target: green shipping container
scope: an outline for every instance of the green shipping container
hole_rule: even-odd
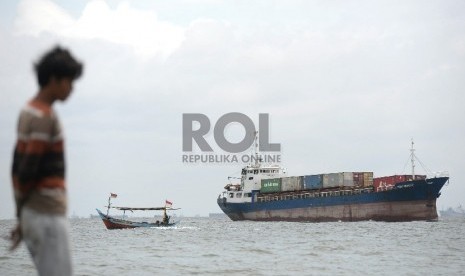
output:
[[[281,178],[274,178],[270,179],[262,179],[261,182],[261,187],[260,192],[263,193],[267,193],[280,192],[281,190]]]

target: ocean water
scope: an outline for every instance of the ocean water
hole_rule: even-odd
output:
[[[309,223],[287,222],[234,222],[227,219],[193,218],[182,218],[181,224],[173,228],[157,228],[121,230],[106,230],[100,219],[74,219],[70,220],[73,249],[73,265],[75,275],[286,275],[465,275],[465,219],[441,219],[437,222],[414,222],[392,223],[367,221],[362,222]],[[9,242],[0,238],[0,275],[35,275],[35,269],[24,245],[11,254],[7,249]],[[13,220],[0,220],[0,236],[6,236],[15,223]]]

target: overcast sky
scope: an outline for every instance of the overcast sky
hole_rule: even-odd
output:
[[[105,205],[110,192],[118,194],[115,205],[154,206],[163,204],[165,199],[172,200],[184,216],[220,212],[215,200],[228,182],[227,177],[238,175],[243,164],[182,164],[182,113],[203,113],[210,118],[212,126],[223,113],[242,112],[251,118],[258,127],[258,113],[268,113],[270,117],[270,142],[281,144],[282,165],[293,175],[349,171],[373,171],[376,176],[409,173],[408,161],[411,138],[415,140],[418,158],[432,171],[449,171],[450,184],[444,187],[437,205],[439,209],[451,206],[465,205],[464,167],[465,143],[465,1],[211,1],[207,0],[163,1],[70,1],[26,0],[0,2],[0,89],[3,97],[0,103],[0,218],[14,218],[14,207],[10,176],[11,158],[16,137],[15,130],[19,109],[38,91],[31,64],[56,43],[68,48],[85,64],[84,76],[75,83],[73,94],[69,101],[55,105],[65,129],[66,142],[69,215],[87,216]],[[244,130],[236,124],[227,129],[231,141],[244,134]],[[215,145],[211,132],[207,137],[209,144]],[[418,163],[417,173],[426,173]]]

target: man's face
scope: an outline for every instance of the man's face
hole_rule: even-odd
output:
[[[62,78],[60,79],[52,78],[51,83],[53,87],[55,97],[57,100],[64,101],[68,98],[71,93],[72,89],[72,80],[69,78]]]

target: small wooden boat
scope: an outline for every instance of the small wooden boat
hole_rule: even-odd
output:
[[[170,227],[174,226],[179,222],[170,222],[171,217],[167,215],[167,210],[177,210],[181,208],[171,208],[171,202],[167,201],[164,207],[147,207],[143,208],[125,207],[121,207],[111,206],[110,199],[116,197],[116,194],[111,194],[109,198],[109,203],[107,207],[107,214],[102,213],[99,209],[96,209],[100,217],[105,225],[107,229],[125,229],[129,228],[150,227]],[[140,222],[136,221],[132,221],[124,219],[126,211],[163,211],[163,216],[162,221],[149,222],[143,221]],[[123,215],[122,219],[113,217],[109,215],[109,210],[110,208],[119,210],[123,211]]]

